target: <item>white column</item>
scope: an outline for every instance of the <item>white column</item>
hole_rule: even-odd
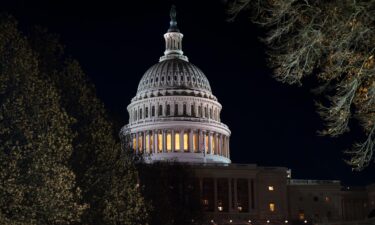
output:
[[[163,147],[162,151],[163,153],[167,152],[166,143],[166,130],[162,130]]]
[[[175,132],[173,129],[171,132],[171,152],[174,152],[175,150]]]
[[[182,152],[186,151],[184,149],[184,130],[181,130],[180,133],[180,151]]]
[[[202,132],[203,144],[203,152],[205,156],[206,154],[206,150],[207,152],[206,147],[206,131],[204,131]]]
[[[198,152],[202,153],[202,149],[203,143],[202,138],[203,134],[202,136],[202,130],[199,130],[198,133]]]
[[[147,148],[150,149],[149,143],[146,142],[146,136],[148,135],[148,131],[144,131],[143,134],[143,152],[146,153],[147,153]],[[150,137],[148,137],[148,141],[150,141]]]
[[[220,135],[219,141],[220,145],[219,143],[218,155],[223,155],[223,136],[221,133]]]
[[[208,132],[208,154],[212,154],[212,144],[211,146],[212,142],[212,133],[210,132]]]
[[[158,144],[157,136],[158,132],[159,131],[155,130],[153,132],[153,152],[156,153],[158,152],[158,148],[156,147],[158,147],[157,142]]]
[[[193,137],[194,133],[193,132],[195,131],[191,130],[190,129],[189,136],[189,147],[188,145],[189,149],[189,152],[194,152],[193,145],[194,144],[193,141]]]

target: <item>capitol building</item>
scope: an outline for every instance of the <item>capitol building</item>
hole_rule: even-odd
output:
[[[200,199],[206,218],[206,224],[313,224],[345,224],[375,224],[375,220],[367,217],[375,213],[375,184],[359,188],[343,187],[339,181],[333,180],[302,180],[292,179],[291,171],[287,168],[281,167],[263,167],[253,164],[235,164],[230,161],[230,138],[231,132],[228,126],[221,121],[220,116],[223,107],[213,93],[209,81],[203,72],[186,57],[182,50],[182,42],[183,36],[177,25],[175,8],[172,8],[170,15],[171,19],[168,31],[164,34],[165,44],[164,55],[160,57],[159,62],[149,68],[144,74],[139,83],[136,95],[131,101],[127,108],[129,115],[129,123],[120,130],[120,137],[138,154],[142,154],[146,163],[161,162],[169,162],[189,164],[193,168],[200,187]]]

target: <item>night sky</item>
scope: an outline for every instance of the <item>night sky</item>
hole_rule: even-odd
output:
[[[253,163],[263,166],[280,166],[292,168],[292,178],[315,179],[338,179],[349,185],[362,185],[375,182],[375,168],[373,164],[362,172],[353,172],[343,161],[342,150],[349,147],[355,132],[347,134],[340,138],[319,137],[316,131],[322,128],[322,122],[315,112],[313,96],[307,88],[290,86],[279,83],[272,78],[272,71],[266,67],[265,48],[258,39],[262,35],[262,31],[248,21],[246,14],[242,14],[233,22],[227,22],[225,1],[137,1],[133,4],[126,1],[104,1],[100,3],[71,1],[8,1],[0,2],[0,10],[8,12],[18,18],[22,30],[36,24],[47,28],[51,32],[59,34],[68,54],[77,59],[81,64],[84,70],[96,85],[98,95],[104,102],[111,116],[117,121],[119,127],[127,123],[128,119],[127,106],[135,95],[139,81],[146,70],[158,61],[164,50],[164,41],[163,34],[167,31],[169,24],[169,10],[172,3],[176,4],[178,25],[184,35],[183,50],[191,62],[200,68],[208,78],[214,94],[223,106],[221,119],[232,130],[231,143],[231,160],[235,163]]]

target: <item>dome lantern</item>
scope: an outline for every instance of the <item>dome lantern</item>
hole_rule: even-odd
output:
[[[160,57],[160,61],[164,61],[164,60],[176,58],[188,61],[187,57],[183,55],[182,46],[182,41],[183,35],[179,30],[177,26],[176,13],[177,15],[176,10],[174,5],[172,5],[170,12],[170,26],[167,32],[167,33],[164,34],[166,50],[164,52],[164,56]]]

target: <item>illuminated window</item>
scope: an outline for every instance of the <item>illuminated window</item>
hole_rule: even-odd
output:
[[[273,212],[275,211],[275,204],[273,203],[269,203],[269,209],[272,213]]]
[[[171,139],[171,135],[172,134],[168,133],[166,138],[167,140],[166,139],[167,144],[166,142],[167,147],[167,151],[171,151],[171,145],[172,147]]]
[[[208,134],[206,134],[205,137],[205,146],[206,154],[208,154],[209,139],[209,138]]]
[[[203,205],[208,205],[209,203],[210,202],[206,199],[203,199],[202,201]]]
[[[194,152],[198,152],[198,136],[195,132],[193,135],[193,150]]]
[[[136,151],[136,137],[133,137],[133,147],[132,145],[134,151],[135,149]]]
[[[305,215],[304,210],[299,210],[299,212],[298,216],[299,220],[304,220],[305,219]]]
[[[178,151],[180,150],[180,134],[179,133],[175,133],[175,150]]]
[[[270,191],[274,191],[274,186],[268,186],[268,190]]]
[[[162,134],[158,134],[158,148],[159,152],[162,152],[163,148],[163,139]]]
[[[145,141],[146,152],[149,153],[150,151],[150,149],[149,146],[150,148],[149,143],[150,145],[149,140],[149,134],[148,134],[144,137],[146,138]]]
[[[183,145],[184,151],[188,151],[188,134],[185,132],[183,136]]]
[[[143,149],[143,139],[142,135],[139,135],[138,140],[138,148],[141,153]]]
[[[327,202],[331,201],[330,200],[330,199],[327,195],[325,198],[326,203]]]

